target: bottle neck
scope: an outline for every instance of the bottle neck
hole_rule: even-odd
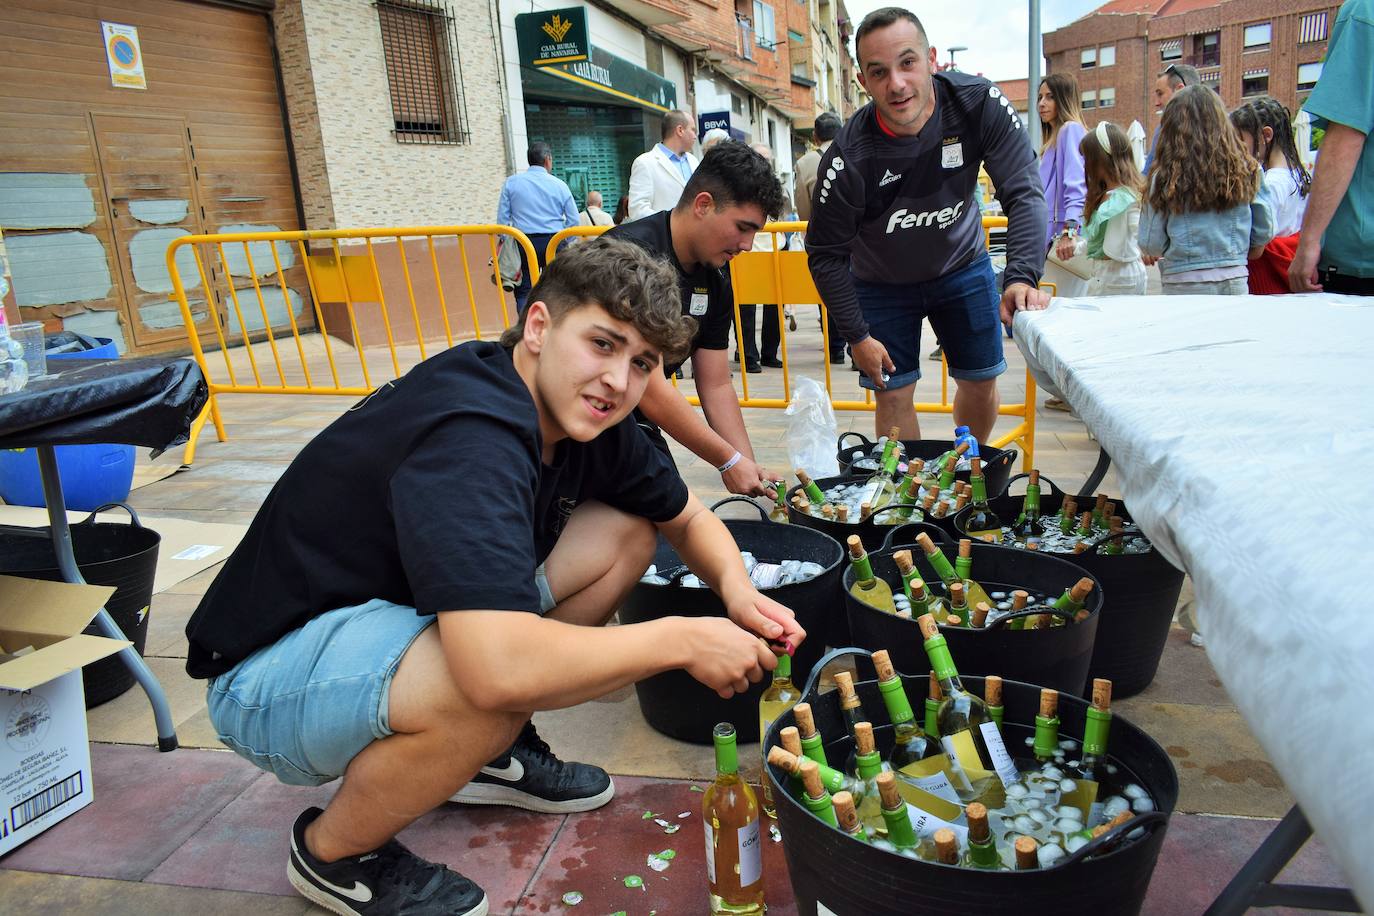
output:
[[[865,553],[857,557],[851,556],[851,564],[856,580],[860,582],[870,582],[874,580],[875,576],[868,555]]]
[[[808,498],[813,505],[818,506],[823,505],[826,501],[823,493],[815,482],[811,481],[805,485],[804,490]]]
[[[972,494],[972,501],[975,506],[985,507],[987,502],[987,498],[985,478],[980,474],[971,476]]]
[[[1060,721],[1058,717],[1048,717],[1037,715],[1035,719],[1035,727],[1033,751],[1035,756],[1039,759],[1051,758],[1058,749],[1058,736]]]
[[[1073,598],[1071,591],[1066,589],[1065,593],[1058,598],[1054,603],[1055,608],[1068,613],[1075,613],[1080,610],[1085,606],[1083,602],[1078,601]]]
[[[953,567],[940,549],[936,547],[935,551],[927,556],[927,560],[942,580],[947,583],[958,578]]]
[[[1041,494],[1039,485],[1029,485],[1027,488],[1023,505],[1023,509],[1026,514],[1030,516],[1038,516],[1040,512],[1040,496]]]
[[[1000,865],[1000,858],[996,849],[995,842],[990,835],[987,840],[979,843],[969,839],[969,852],[970,860],[977,868],[994,868]]]
[[[893,725],[899,727],[908,724],[915,724],[915,715],[906,695],[900,678],[895,677],[887,681],[880,681],[878,686]]]
[[[817,732],[808,737],[801,738],[801,743],[804,756],[815,761],[818,765],[827,766],[828,762],[825,753],[821,735]]]
[[[916,847],[918,841],[911,823],[905,802],[901,802],[893,809],[883,808],[882,815],[888,827],[888,840],[900,849],[910,849]]]
[[[856,771],[859,778],[866,781],[875,778],[882,770],[882,760],[879,751],[875,750],[866,754],[858,754],[855,759]]]
[[[785,682],[790,683],[791,677],[791,656],[784,654],[777,656],[777,666],[774,670],[773,675],[773,683]]]
[[[1112,712],[1094,707],[1089,707],[1086,713],[1086,719],[1082,750],[1084,755],[1090,755],[1099,757],[1105,754]]]
[[[738,770],[738,758],[735,740],[733,735],[728,738],[722,738],[716,735],[715,744],[716,767],[718,776],[727,776],[737,774]]]
[[[955,692],[964,692],[944,636],[938,635],[924,641],[924,645],[935,674],[947,696]]]

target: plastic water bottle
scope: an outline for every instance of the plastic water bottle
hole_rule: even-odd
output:
[[[23,357],[24,348],[22,344],[10,335],[3,307],[0,307],[0,394],[16,392],[25,387],[28,379],[28,369]]]
[[[962,425],[955,428],[955,443],[956,447],[961,441],[968,441],[969,447],[967,453],[967,457],[980,457],[976,438],[972,435],[968,426]]]

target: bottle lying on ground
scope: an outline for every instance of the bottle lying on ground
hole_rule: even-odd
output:
[[[891,588],[887,582],[875,576],[871,564],[858,535],[850,535],[846,541],[849,549],[851,566],[854,576],[854,582],[849,591],[860,602],[892,614],[896,609]]]
[[[712,734],[716,752],[716,779],[704,794],[702,812],[709,891],[709,903],[711,916],[760,916],[764,911],[760,811],[753,792],[739,774],[735,728],[729,723],[719,723]]]
[[[760,699],[759,708],[759,731],[761,747],[766,745],[767,732],[772,723],[796,704],[802,695],[791,680],[791,658],[784,654],[777,657],[777,666],[773,673],[772,682]],[[769,818],[776,818],[776,812],[768,779],[761,779],[764,811]]]

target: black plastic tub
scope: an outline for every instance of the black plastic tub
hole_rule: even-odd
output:
[[[89,585],[115,586],[116,590],[104,607],[140,655],[144,652],[160,537],[158,533],[141,525],[135,511],[123,503],[100,506],[85,521],[69,526],[78,569]],[[49,533],[46,528],[21,533],[0,531],[0,573],[49,581],[63,581]],[[84,696],[88,709],[119,696],[135,684],[135,678],[118,653],[83,667]],[[96,522],[97,513],[116,506],[127,510],[130,516],[129,524]],[[83,632],[99,636],[104,635],[93,623]]]
[[[723,520],[739,547],[762,560],[796,559],[818,563],[826,569],[812,580],[771,588],[765,594],[793,610],[808,636],[792,657],[792,676],[801,684],[825,650],[824,637],[830,618],[845,616],[839,597],[839,577],[843,562],[843,548],[831,537],[806,527],[770,522],[754,500],[735,496],[716,504],[713,509],[730,502],[745,502],[759,510],[762,520],[732,519]],[[758,742],[758,704],[769,678],[727,701],[680,669],[648,677],[635,684],[642,715],[654,729],[672,738],[698,744],[711,744],[713,726],[727,720],[735,726],[739,743]],[[668,616],[726,617],[724,603],[712,590],[638,582],[620,610],[621,623],[640,623]],[[653,562],[661,571],[681,566],[683,562],[670,544],[660,536]]]
[[[1013,465],[1019,454],[1015,449],[1004,450],[980,443],[979,450],[988,495],[1001,493],[1006,489]],[[873,471],[851,470],[851,465],[856,458],[868,455],[876,444],[859,433],[850,431],[840,435],[837,444],[837,457],[841,476],[866,475]],[[952,440],[901,440],[907,455],[927,460],[936,458],[953,448],[956,443]],[[964,470],[956,473],[956,479],[966,482],[970,480],[970,471]],[[857,444],[853,442],[845,443],[853,439],[858,440]]]
[[[1104,555],[1091,551],[1071,556],[1071,561],[1101,582],[1105,598],[1088,676],[1113,680],[1113,695],[1122,698],[1139,694],[1153,681],[1164,650],[1185,574],[1171,565],[1157,549],[1141,554]],[[991,509],[1005,520],[1014,519],[1021,511],[1022,497],[1004,494],[990,501]],[[1058,514],[1065,495],[1042,474],[1041,481],[1048,486],[1041,496],[1041,514]],[[1117,511],[1128,523],[1131,518],[1123,503],[1116,500]],[[955,517],[955,527],[962,531],[960,516]],[[1013,482],[1027,475],[1016,475]]]
[[[1061,694],[1084,695],[1103,599],[1102,584],[1094,579],[1094,587],[1084,607],[1091,613],[1081,622],[1038,630],[1011,630],[1002,625],[1005,619],[986,629],[940,626],[961,673],[983,675],[993,674],[1059,690]],[[1043,593],[1051,602],[1089,572],[1069,561],[1050,555],[976,543],[972,545],[972,578],[990,592],[1025,588]],[[904,672],[922,675],[930,670],[917,623],[887,613],[860,602],[848,593],[854,577],[848,568],[841,580],[854,645],[869,650],[888,649],[895,667]],[[901,579],[892,556],[896,550],[909,549],[922,580],[940,582],[915,539],[918,532],[905,526],[895,529],[882,549],[869,554],[875,575],[899,586]]]
[[[1141,909],[1178,795],[1178,776],[1167,754],[1152,738],[1117,714],[1113,717],[1108,748],[1111,759],[1149,792],[1157,810],[1136,817],[1047,868],[1024,871],[985,871],[912,860],[851,839],[816,818],[789,794],[786,774],[769,765],[765,769],[777,807],[779,826],[799,915],[812,916],[827,912],[840,916],[1079,916],[1131,916]],[[1033,734],[1040,686],[1004,679],[1004,732],[1009,749],[1024,749],[1024,738]],[[835,691],[817,696],[811,683],[805,691],[820,733],[831,738],[825,743],[829,760],[845,759],[851,744]],[[1063,735],[1081,736],[1088,702],[1073,696],[1061,696],[1058,709]],[[884,708],[869,662],[861,662],[856,687],[865,709]],[[927,677],[902,674],[908,697],[918,709],[926,694]],[[790,710],[770,726],[768,743],[777,743],[779,730],[796,722]],[[879,747],[885,754],[893,742],[890,724],[874,727]],[[982,677],[963,676],[964,686],[981,695]],[[1139,838],[1116,842],[1139,828],[1148,831]]]

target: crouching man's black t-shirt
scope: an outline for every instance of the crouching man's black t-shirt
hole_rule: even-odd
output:
[[[592,499],[659,523],[675,518],[687,504],[687,488],[671,464],[629,417],[588,443],[560,441],[553,466],[542,464],[537,409],[507,350],[492,342],[470,342],[441,353],[363,399],[306,445],[274,486],[243,539],[212,584],[188,624],[188,673],[197,678],[216,677],[256,650],[326,612],[377,598],[415,607],[421,615],[468,608],[539,612],[540,598],[533,577],[535,567],[547,557],[576,504]]]

